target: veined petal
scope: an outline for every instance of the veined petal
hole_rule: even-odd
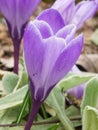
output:
[[[17,24],[18,22],[22,23],[27,21],[35,10],[37,6],[40,2],[42,0],[15,0],[16,2],[16,7],[17,11],[16,9],[16,14]],[[21,16],[21,20],[19,22],[18,19],[20,19]]]
[[[40,87],[39,85],[41,84],[41,80],[40,76],[42,69],[43,62],[44,52],[44,48],[42,42],[42,38],[40,34],[40,32],[35,25],[31,22],[27,25],[24,35],[24,54],[26,65],[27,70],[30,78],[33,82],[34,86],[33,90],[34,90],[36,85],[36,87]]]
[[[47,89],[49,84],[50,84],[48,81],[48,80],[51,76],[51,74],[50,74],[56,61],[60,54],[63,50],[65,46],[65,40],[60,38],[55,38],[57,37],[53,36],[47,39],[43,40],[44,46],[44,50],[45,50],[44,54],[43,63],[42,70],[40,74],[40,77],[41,81],[40,86],[38,86],[38,88],[36,84],[36,89],[34,96],[36,100],[37,99],[44,100],[45,99],[47,95],[44,95],[45,91],[49,92],[48,91],[48,89]],[[42,92],[41,93],[43,93],[43,96],[42,94],[40,98],[40,92],[42,90],[44,91]],[[50,85],[49,87],[51,87]]]
[[[0,10],[1,12],[10,24],[12,24],[13,21],[13,25],[15,28],[16,18],[15,20],[16,10],[16,1],[14,0],[15,1],[11,0],[10,1],[10,2],[7,0],[0,0]]]
[[[95,13],[97,8],[97,3],[96,5],[95,1],[83,1],[79,3],[76,7],[75,13],[71,22],[69,22],[74,24],[79,28],[80,28],[86,20],[92,17]]]
[[[31,16],[35,9],[38,4],[41,0],[9,0],[11,1],[5,0],[0,0],[0,10],[6,19],[8,23],[10,26],[11,31],[10,32],[12,37],[14,37],[14,32],[16,28],[18,33],[19,34],[17,34],[20,39],[21,36],[21,32],[22,34],[21,30],[24,25],[29,19],[30,15]]]
[[[1,0],[0,3],[0,10],[3,14],[8,20],[9,21],[13,19],[13,20],[15,20],[14,17],[16,13],[16,1],[14,0],[15,1],[11,0],[10,1],[10,2],[6,0]],[[14,22],[16,21],[13,21],[13,23]]]
[[[49,24],[44,21],[40,20],[34,20],[34,25],[39,29],[43,39],[47,38],[53,35],[53,32],[50,26],[49,25]]]
[[[52,8],[58,10],[58,11],[61,15],[64,20],[65,24],[68,24],[71,20],[72,19],[75,7],[75,0],[55,0],[57,1],[53,4]]]
[[[24,53],[27,70],[31,81],[31,86],[34,94],[34,98],[36,99],[43,100],[46,96],[44,98],[44,91],[47,90],[47,84],[50,74],[51,70],[52,70],[55,63],[60,54],[64,48],[65,46],[65,40],[61,38],[58,38],[54,36],[51,37],[46,39],[43,39],[40,33],[41,33],[39,29],[37,27],[34,22],[30,22],[27,27],[25,31],[24,38]]]
[[[74,24],[70,24],[66,26],[58,31],[56,34],[57,37],[61,37],[65,39],[66,43],[70,42],[74,37],[76,32],[76,26]]]
[[[35,10],[37,6],[40,2],[42,0],[13,0],[16,1],[16,23],[18,28],[19,26],[18,31],[20,29],[22,25],[26,23],[29,19],[31,15],[32,15]]]
[[[50,8],[51,9],[48,9],[42,12],[37,18],[38,20],[42,20],[47,22],[51,27],[54,33],[55,33],[60,29],[65,26],[64,21],[58,11],[54,9]]]
[[[83,35],[79,35],[78,37],[71,41],[60,55],[55,64],[51,73],[52,73],[50,78],[49,81],[50,83],[51,81],[51,85],[52,87],[52,83],[56,83],[55,84],[64,77],[64,75],[68,74],[67,73],[73,66],[77,60],[81,52],[83,44]]]
[[[63,50],[64,49],[66,44],[65,45],[65,40],[61,38],[56,38],[58,37],[54,36],[49,38],[45,40],[44,39],[44,43],[45,53],[43,63],[43,71],[42,72],[43,82],[46,82],[47,78],[46,80],[46,76],[48,78],[50,75],[50,73],[56,61],[60,54]]]

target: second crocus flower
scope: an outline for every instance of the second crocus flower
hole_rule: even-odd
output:
[[[75,4],[75,0],[56,0],[56,1],[52,7],[52,8],[57,10],[62,16],[63,20],[64,18],[65,24],[69,24],[72,23],[76,25],[77,27],[78,30],[83,24],[86,20],[93,17],[98,7],[98,3],[97,0],[86,1],[84,0],[80,2],[76,5]]]
[[[0,10],[2,14],[5,18],[7,23],[11,38],[12,38],[14,47],[14,72],[17,73],[18,73],[18,64],[19,54],[20,44],[24,31],[24,27],[25,29],[26,24],[28,21],[30,17],[35,10],[37,6],[41,0],[0,0]]]

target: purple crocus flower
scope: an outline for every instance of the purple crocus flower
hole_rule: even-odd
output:
[[[57,10],[62,16],[63,20],[64,18],[65,25],[71,24],[72,23],[76,25],[76,26],[78,30],[83,24],[86,20],[92,17],[93,17],[93,16],[98,8],[98,0],[93,0],[83,1],[79,2],[76,6],[75,4],[75,0],[56,0],[56,1],[52,7],[52,8]],[[85,84],[79,86],[77,86],[73,88],[68,90],[67,92],[70,94],[71,94],[77,98],[79,99],[82,98],[85,86]],[[81,73],[79,69],[75,66],[71,71],[71,72],[79,74],[77,73]]]
[[[62,35],[62,37],[66,37],[67,44],[71,39],[73,39],[75,36],[76,30],[76,26],[72,24],[68,24],[66,27],[64,21],[62,18],[60,14],[57,10],[50,8],[48,9],[47,9],[40,14],[37,18],[37,20],[41,21],[42,20],[48,23],[51,27],[54,34],[55,34],[62,28],[64,28],[61,30],[62,32],[60,35]],[[64,29],[65,30],[65,34],[63,33],[63,29]],[[71,35],[68,35],[69,34]]]
[[[67,91],[68,94],[70,94],[78,99],[81,99],[82,98],[85,87],[85,84],[81,84],[81,85],[75,87],[68,90]],[[81,72],[77,67],[75,64],[74,66],[71,71],[71,72],[75,74],[79,74],[80,76]]]
[[[95,0],[96,4],[98,4],[98,0]]]
[[[14,72],[17,73],[18,73],[18,66],[19,52],[20,44],[23,34],[25,26],[30,17],[34,11],[41,0],[0,0],[0,10],[4,16],[8,25],[8,30],[9,28],[10,35],[13,41],[14,47]]]
[[[64,22],[65,21],[62,21],[61,17],[58,11],[54,9],[48,9],[44,11],[36,18],[39,20],[43,20],[47,22],[51,27],[54,33],[54,34],[61,28],[63,28],[61,31],[62,31],[62,34],[59,34],[64,37],[65,36],[66,36],[66,40],[68,44],[69,42],[69,41],[75,37],[76,30],[76,26],[74,25],[68,24],[66,27],[65,25]],[[68,90],[67,92],[70,94],[71,94],[77,98],[80,98],[78,99],[82,98],[83,92],[85,85],[79,85],[81,86],[77,86],[73,88]],[[78,74],[82,73],[81,72],[76,66],[75,64],[74,66],[71,70],[71,72]],[[66,30],[66,33],[63,33],[63,30]],[[58,21],[55,20],[59,19],[58,20]],[[56,26],[55,24],[56,22]],[[65,27],[65,28],[63,27],[65,26]],[[61,23],[63,24],[60,24]],[[68,35],[69,34],[71,35]]]
[[[41,20],[41,16],[36,20],[32,22],[29,23],[26,28],[24,35],[24,54],[26,66],[30,81],[30,90],[33,102],[33,103],[27,125],[26,124],[25,130],[30,130],[33,121],[38,111],[40,106],[45,99],[46,99],[50,92],[53,88],[70,70],[77,60],[79,56],[82,49],[83,43],[83,35],[79,35],[79,36],[73,39],[72,35],[76,27],[73,25],[63,26],[64,24],[63,20],[59,13],[55,10],[53,14],[53,9],[51,9],[52,20],[51,18],[50,23],[50,24],[47,22],[43,20]],[[55,27],[53,27],[54,22],[54,18],[57,18],[57,22],[55,23]],[[45,19],[44,15],[42,15],[42,19]],[[48,14],[47,17],[47,21],[48,21],[49,16]]]
[[[75,4],[75,0],[57,0],[52,7],[54,9],[58,10],[59,12],[62,16],[65,22],[65,24],[73,23],[74,24],[78,27],[76,28],[80,28],[87,19],[92,18],[96,11],[98,7],[97,0],[95,2],[94,0],[90,1],[83,1],[79,2],[76,6]]]

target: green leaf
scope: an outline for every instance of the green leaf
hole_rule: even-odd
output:
[[[81,111],[82,109],[82,112],[86,105],[87,106],[91,106],[97,108],[98,106],[98,77],[97,76],[93,78],[88,82],[88,84],[87,85],[84,93],[83,98],[81,105]]]
[[[4,114],[3,114],[1,118],[0,116],[0,124],[10,124],[16,120],[16,117],[18,113],[18,108],[13,108],[5,110]]]
[[[56,129],[60,126],[57,124],[55,125],[54,125],[50,128],[46,130],[58,130]]]
[[[24,100],[22,104],[21,108],[18,114],[16,122],[18,125],[20,123],[24,114],[24,112],[26,108],[28,101],[30,97],[29,88],[24,98]]]
[[[45,103],[49,105],[48,106],[52,107],[53,109],[60,109],[58,110],[64,109],[65,106],[65,102],[63,97],[60,91],[60,89],[55,87],[51,92],[45,102],[47,102]],[[53,101],[53,99],[54,99],[54,100]],[[59,108],[57,108],[57,107],[58,107]]]
[[[27,93],[28,87],[28,85],[25,85],[25,86],[19,89],[14,93],[12,93],[0,99],[0,110],[7,109],[18,105],[22,103],[26,93]]]
[[[16,117],[18,113],[18,108],[11,108],[13,109],[9,109],[5,110],[5,111],[1,118],[0,119],[0,124],[10,124],[16,120]],[[1,129],[0,127],[0,130],[4,130],[6,129],[2,127]]]
[[[58,117],[63,125],[65,130],[67,129],[68,130],[74,130],[73,126],[69,119],[68,118],[65,113],[65,102],[63,98],[62,94],[59,88],[55,87],[52,91],[48,97],[45,102],[55,110]]]
[[[95,76],[95,74],[86,73],[83,73],[79,74],[71,74],[67,77],[66,77],[57,84],[57,85],[61,90],[65,91],[73,87],[77,86],[86,82],[91,79],[91,78]]]
[[[50,106],[45,103],[45,108],[46,112],[52,116],[56,116],[56,113],[54,109]]]
[[[76,127],[82,126],[82,121],[80,120],[74,120],[73,122],[72,120],[74,127]]]
[[[22,127],[18,126],[16,127],[3,127],[5,128],[1,127],[0,130],[24,130],[24,127],[20,126]]]
[[[15,107],[13,108],[1,111],[0,112],[0,124],[12,124],[16,119],[17,113],[18,115],[19,108],[17,107]],[[2,127],[1,126],[0,130],[4,130],[8,128]]]
[[[4,75],[2,82],[3,86],[4,89],[7,94],[11,93],[14,89],[19,79],[17,75],[13,73],[6,73],[8,74]]]
[[[40,130],[38,129],[42,130],[46,130],[52,127],[54,125],[52,124],[44,125],[46,124],[42,125],[34,126],[30,129],[33,130]]]
[[[40,130],[38,129],[42,130],[46,130],[52,127],[54,125],[49,124],[47,125],[40,125],[34,126],[30,129],[33,130]],[[22,127],[19,126],[15,126],[17,127],[9,127],[2,129],[0,127],[0,130],[24,130],[24,127],[20,126]]]
[[[32,126],[31,130],[39,130],[40,127],[40,130],[46,130],[53,127],[52,127],[57,125],[59,126],[59,123],[55,123],[55,124],[50,123],[52,124],[34,125]],[[23,127],[20,127],[20,126],[11,127],[9,128],[7,127],[7,128],[2,129],[2,130],[14,130],[14,129],[17,130],[18,129],[18,130],[24,130],[24,126]],[[45,122],[51,121],[51,122],[55,120],[54,116],[53,118],[48,118],[49,119],[43,120]],[[11,117],[13,117],[13,113],[12,113]],[[4,124],[10,124],[10,123],[4,123]],[[14,118],[13,122],[16,119]],[[17,111],[16,111],[16,114],[17,114]],[[9,121],[10,119],[8,119]],[[2,127],[0,129],[1,130]],[[3,116],[3,113],[2,116]],[[13,111],[14,112],[14,111]],[[14,114],[15,115],[15,114]],[[12,122],[12,121],[11,121]],[[24,122],[24,121],[23,122]],[[41,121],[42,122],[42,121]],[[13,129],[12,129],[13,128]],[[62,130],[62,129],[61,129]]]
[[[53,124],[43,124],[45,125],[40,125],[32,126],[31,130],[40,130],[38,129],[43,130],[49,130],[47,129],[52,128]],[[15,127],[6,127],[2,129],[1,129],[2,127],[0,129],[1,130],[20,130],[24,130],[24,127],[22,126],[17,126]]]
[[[68,107],[65,111],[65,112],[68,117],[79,116],[80,114],[80,110],[76,107],[72,105],[73,106]]]
[[[92,107],[88,106],[86,106],[83,112],[83,130],[98,130],[98,110]]]
[[[75,120],[72,120],[72,122],[74,127],[77,127],[82,125],[82,122],[81,122],[81,115],[80,115],[80,110],[79,110],[80,109],[72,105],[72,106],[69,107],[65,110],[66,115],[71,119],[75,119]],[[80,118],[80,119],[79,119]],[[76,120],[77,119],[77,120]]]
[[[15,87],[14,92],[18,89],[27,84],[28,82],[28,76],[26,71],[22,71],[22,72],[19,77],[19,79],[16,86]]]
[[[64,130],[62,127],[61,123],[50,123],[52,124],[48,123],[50,124],[46,123],[48,124],[38,125],[33,125],[31,130],[39,130],[40,127],[40,130],[52,130],[52,128],[55,128],[53,130],[55,130],[57,127],[57,130]],[[40,120],[40,121],[45,123],[46,122],[53,122],[58,120],[58,118],[56,117],[50,117],[52,118],[48,118],[44,120]]]

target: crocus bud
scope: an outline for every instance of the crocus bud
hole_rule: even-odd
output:
[[[58,26],[59,29],[54,32],[52,29],[52,28],[49,23],[43,20],[41,20],[41,18],[29,23],[27,27],[26,28],[24,35],[24,54],[26,66],[30,81],[30,90],[32,98],[33,106],[32,106],[30,114],[25,130],[30,130],[31,127],[34,119],[37,113],[39,108],[42,103],[47,97],[55,85],[69,72],[77,60],[81,52],[83,44],[83,35],[79,35],[78,37],[74,38],[72,37],[72,33],[75,28],[75,25],[73,25],[65,26],[60,29],[60,25],[61,27],[63,23],[59,14],[57,16],[56,11],[54,14],[56,14],[58,22],[55,23],[55,26]],[[51,18],[51,24],[52,22],[53,18],[52,20]],[[43,18],[44,20],[44,15]],[[52,12],[53,13],[53,9]],[[60,23],[61,21],[61,25]],[[69,40],[68,38],[69,36]]]
[[[8,25],[8,30],[9,28],[10,35],[13,41],[14,47],[14,72],[18,73],[18,66],[19,52],[20,44],[24,31],[24,27],[25,29],[26,24],[28,21],[30,17],[35,10],[37,6],[41,0],[0,0],[0,10],[2,14],[5,18]]]

